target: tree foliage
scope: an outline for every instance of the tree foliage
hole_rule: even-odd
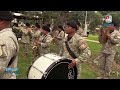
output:
[[[17,11],[24,14],[27,16],[31,16],[29,17],[36,16],[40,16],[38,17],[42,18],[42,23],[45,24],[49,24],[47,23],[54,24],[62,24],[68,21],[74,20],[78,20],[81,24],[83,29],[84,27],[85,21],[86,11],[70,11],[72,12],[66,11]],[[102,24],[102,20],[105,16],[105,15],[109,14],[113,16],[113,20],[117,22],[118,23],[120,23],[120,16],[119,18],[120,14],[120,11],[96,11],[98,12],[92,11],[87,11],[87,21],[88,27],[91,31],[95,29],[98,25]]]

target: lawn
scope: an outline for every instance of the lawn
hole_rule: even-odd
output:
[[[81,75],[81,79],[95,79],[101,74],[97,71],[100,71],[95,69],[97,67],[92,67],[93,64],[87,63],[83,63],[82,66]],[[101,46],[102,45],[98,43],[90,42],[88,41],[87,43],[89,46],[91,50],[92,54],[88,61],[93,62],[96,57],[97,57],[100,52]],[[92,34],[90,37],[92,38]],[[95,36],[94,39],[95,41]],[[89,40],[89,37],[88,38]],[[92,40],[92,39],[91,38],[91,40]]]
[[[96,33],[95,35],[91,34],[87,37],[91,40],[95,40],[98,41],[98,35]]]
[[[28,51],[30,52],[28,56],[29,57],[24,57],[23,54],[23,50],[21,42],[20,44],[19,42],[20,48],[18,59],[19,59],[18,62],[19,73],[17,77],[17,79],[26,79],[27,75],[27,73],[28,69],[31,64],[32,58],[32,51],[29,47],[30,50]]]
[[[30,48],[29,51],[30,52],[28,56],[29,57],[24,58],[26,57],[23,57],[23,49],[21,43],[19,44],[20,46],[19,56],[18,59],[19,57],[18,65],[19,73],[17,77],[17,79],[26,79],[29,66],[31,65],[32,57],[32,51]],[[93,64],[88,63],[84,63],[82,64],[81,79],[97,79],[95,78],[99,76],[99,70],[95,67],[93,67]],[[92,61],[99,55],[101,47],[101,44],[92,42],[87,42],[91,50],[92,54],[92,55],[89,61]],[[97,35],[89,35],[88,39],[95,40],[97,40]],[[55,50],[59,49],[55,47],[54,47]],[[120,51],[120,49],[119,47],[117,51]]]

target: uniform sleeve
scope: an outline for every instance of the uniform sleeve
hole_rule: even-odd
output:
[[[64,38],[64,33],[65,32],[61,31],[57,38],[61,40]]]
[[[49,36],[45,39],[47,40],[43,43],[42,41],[41,43],[41,47],[45,47],[43,48],[49,47],[52,40],[52,37]]]
[[[2,73],[4,73],[6,68],[9,61],[7,61],[7,49],[5,44],[4,41],[0,40],[0,76],[4,74]]]
[[[64,44],[63,46],[64,41],[61,45],[61,48],[59,54],[61,56],[63,56],[64,48]]]
[[[84,50],[83,51],[76,60],[77,61],[81,61],[86,62],[89,58],[91,54],[91,52],[89,48],[87,48]]]
[[[111,36],[110,39],[111,42],[115,44],[118,44],[120,41],[120,33],[118,33],[114,36]]]
[[[78,47],[80,52],[78,58],[76,59],[77,63],[79,61],[87,61],[87,60],[91,54],[91,52],[87,44],[84,40],[79,40],[79,42]]]

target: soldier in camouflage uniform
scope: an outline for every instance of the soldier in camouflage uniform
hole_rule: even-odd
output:
[[[22,32],[20,28],[19,26],[18,28],[18,23],[14,23],[13,27],[12,28],[12,29],[15,34],[17,38],[17,40],[22,37]]]
[[[114,57],[116,53],[116,46],[120,41],[120,34],[118,30],[116,30],[116,28],[112,26],[110,27],[111,26],[107,27],[108,29],[106,30],[110,30],[110,33],[107,34],[108,41],[107,39],[106,43],[102,44],[102,47],[100,59],[100,67],[103,72],[101,73],[102,75],[101,79],[106,79],[110,78],[110,74],[112,70],[113,60],[114,62]],[[99,41],[101,39],[100,35],[99,37]]]
[[[63,40],[65,36],[65,33],[63,28],[60,24],[59,26],[54,26],[52,31],[51,35],[53,38],[53,39],[51,43],[51,51],[50,49],[51,52],[59,55],[61,52]],[[57,49],[56,50],[56,48],[57,48]]]
[[[36,61],[36,57],[37,59],[40,55],[40,46],[41,45],[37,44],[37,40],[38,42],[41,34],[41,29],[39,24],[37,23],[36,22],[35,27],[32,32],[32,49],[33,53],[33,57]]]
[[[58,54],[60,55],[62,52],[62,47],[63,49],[62,45],[64,41],[65,35],[65,33],[63,28],[60,24],[58,27],[58,35],[57,33],[56,38],[57,44],[60,49]]]
[[[66,26],[65,32],[69,35],[66,37],[65,36],[65,41],[67,41],[71,50],[72,50],[77,57],[77,58],[74,59],[69,53],[66,47],[65,43],[63,43],[63,48],[62,53],[63,51],[62,56],[64,56],[69,59],[72,60],[72,61],[69,66],[69,68],[71,68],[76,65],[77,67],[78,74],[77,79],[80,79],[81,63],[81,61],[88,61],[86,60],[90,57],[91,53],[90,49],[87,44],[82,38],[81,36],[76,33],[78,28],[77,27],[76,23],[74,22],[68,22]]]
[[[38,44],[39,44],[41,48],[40,49],[40,54],[41,56],[45,54],[50,53],[50,44],[52,40],[52,38],[50,34],[50,30],[48,26],[43,26],[42,29],[42,33],[43,33],[40,37]]]
[[[12,31],[12,28],[10,28],[10,24],[13,18],[12,19],[12,14],[8,11],[0,11],[0,78],[3,79],[16,79],[16,77],[15,72],[10,71],[6,71],[8,67],[9,68],[11,69],[11,70],[15,68],[17,68],[18,56],[19,47],[16,36],[15,35]]]
[[[26,28],[25,26],[22,30],[22,36],[21,41],[23,45],[24,55],[25,57],[28,56],[28,52],[30,40],[30,35],[32,31],[30,27],[30,24],[28,23],[26,23]]]

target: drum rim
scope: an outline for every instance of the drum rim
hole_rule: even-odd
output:
[[[33,61],[31,65],[29,67],[27,73],[27,80],[28,78],[28,77],[30,70],[32,66],[36,61],[37,60]],[[38,59],[38,58],[37,57],[37,59]]]
[[[30,65],[27,72],[27,78],[28,80],[29,73],[32,66],[33,65]]]

